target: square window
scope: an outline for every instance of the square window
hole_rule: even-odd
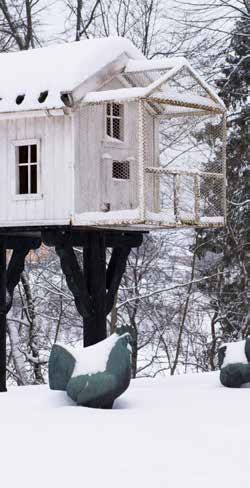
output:
[[[130,179],[130,165],[129,161],[113,161],[112,170],[112,177],[115,179],[127,180]]]

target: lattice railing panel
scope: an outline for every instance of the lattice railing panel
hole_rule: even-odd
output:
[[[159,128],[159,157],[152,162],[152,155],[147,149],[149,138],[148,129],[146,123],[144,128],[145,148],[145,159],[146,215],[152,220],[164,223],[203,225],[221,225],[224,219],[225,211],[225,128],[223,118],[220,114],[195,111],[191,114],[180,114],[170,116],[156,115],[155,122]],[[151,200],[147,194],[154,191],[155,198]]]
[[[224,179],[223,175],[214,174],[213,176],[200,173],[170,172],[161,168],[151,168],[146,168],[146,187],[158,189],[158,199],[156,198],[153,205],[148,206],[148,210],[147,214],[150,219],[156,218],[164,223],[186,224],[191,223],[199,225],[208,224],[217,224],[222,223],[225,208],[224,189]]]
[[[78,195],[82,210],[79,214],[78,224],[97,225],[104,223],[106,225],[141,224],[149,228],[188,225],[198,226],[223,225],[225,214],[225,119],[217,111],[178,106],[178,113],[171,112],[174,106],[152,99],[111,100],[89,103],[81,110],[79,131],[84,135],[79,157],[86,172],[78,177],[83,181],[84,190]],[[183,84],[183,91],[187,90],[188,85]],[[166,107],[171,111],[166,113]]]

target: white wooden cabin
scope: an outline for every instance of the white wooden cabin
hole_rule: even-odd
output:
[[[0,190],[0,228],[10,227],[73,226],[81,227],[96,226],[116,228],[160,228],[187,225],[206,226],[223,225],[225,217],[225,107],[220,99],[183,58],[148,61],[128,40],[121,38],[103,38],[15,53],[0,53],[0,155],[1,167]]]

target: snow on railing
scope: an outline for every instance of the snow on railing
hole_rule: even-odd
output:
[[[155,181],[158,181],[158,203],[150,214],[152,220],[157,217],[162,219],[162,221],[174,221],[177,223],[187,223],[192,221],[198,225],[210,224],[213,225],[220,225],[224,223],[224,218],[223,214],[225,202],[223,200],[224,195],[222,191],[224,183],[224,177],[223,173],[192,171],[170,170],[160,167],[149,167],[145,169],[145,175],[152,175]],[[218,182],[218,186],[217,195],[220,201],[212,204],[204,203],[204,196],[201,191],[201,183],[202,179],[209,179],[208,181],[214,181],[213,185],[216,189],[215,182]],[[181,196],[181,180],[187,178],[192,178],[192,184],[183,190],[186,194],[186,200],[189,196],[189,212],[185,212],[180,202]],[[169,191],[169,182],[160,188],[160,183],[159,178],[164,177],[170,177],[172,185],[172,192]],[[170,204],[164,206],[164,192],[172,193],[172,210]],[[206,209],[208,215],[204,215]]]

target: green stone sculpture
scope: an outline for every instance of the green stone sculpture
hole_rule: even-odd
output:
[[[61,389],[66,390],[68,395],[79,405],[97,408],[112,408],[115,399],[123,393],[129,386],[131,375],[131,366],[130,337],[128,333],[121,335],[115,334],[95,345],[87,348],[77,349],[70,348],[59,345],[54,345],[52,349],[49,364],[49,384],[52,389]]]
[[[234,388],[239,388],[244,384],[250,382],[250,338],[248,338],[244,341],[241,341],[244,346],[244,358],[245,362],[232,362],[228,363],[227,352],[227,344],[221,346],[218,353],[219,359],[219,367],[221,368],[220,375],[220,380],[223,386]],[[229,346],[234,348],[234,342]],[[238,342],[236,345],[240,343]]]
[[[244,384],[250,382],[250,364],[236,363],[232,364],[230,364],[221,369],[220,376],[220,380],[223,386],[234,388],[238,388],[240,387]]]
[[[66,390],[69,381],[72,375],[75,365],[76,361],[73,355],[62,345],[58,344],[54,344],[52,348],[49,360],[49,385],[52,390]]]

